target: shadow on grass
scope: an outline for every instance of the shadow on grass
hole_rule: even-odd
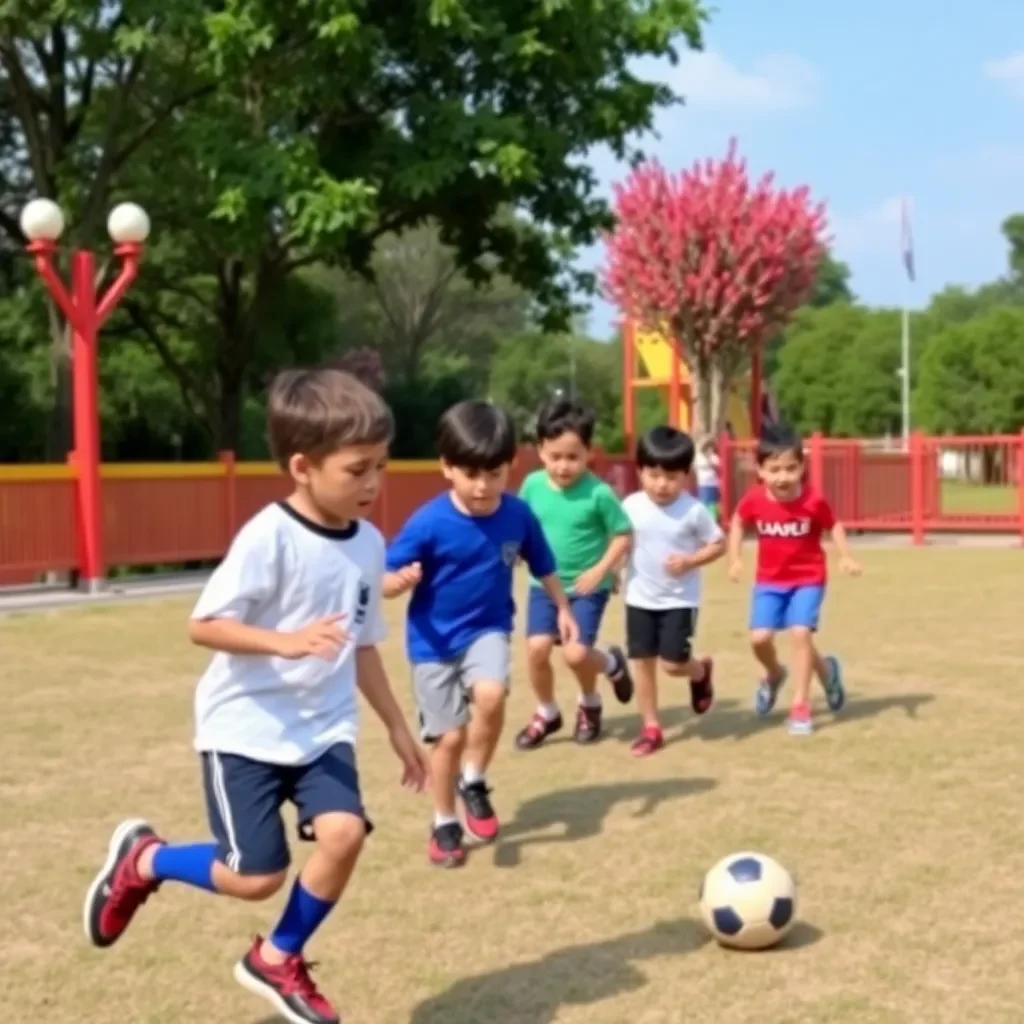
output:
[[[643,988],[649,980],[635,963],[661,956],[680,955],[695,951],[710,940],[695,921],[684,919],[658,923],[648,930],[597,943],[574,946],[552,952],[542,958],[518,964],[497,971],[457,981],[445,991],[424,1001],[413,1011],[409,1024],[479,1024],[484,1021],[496,1021],[502,1024],[552,1024],[562,1007],[592,1005],[621,994]]]
[[[732,699],[722,699],[703,717],[696,717],[688,706],[676,705],[662,709],[661,716],[667,745],[693,738],[699,738],[709,741],[730,739],[741,740],[766,730],[784,727],[786,713],[784,701],[780,699],[779,707],[770,715],[762,718],[755,714],[752,707]],[[920,708],[934,700],[935,696],[929,693],[906,693],[874,698],[859,698],[855,695],[849,696],[843,711],[835,715],[822,708],[815,716],[815,731],[827,731],[848,723],[875,717],[893,710],[902,711],[908,718],[915,719]],[[639,733],[640,721],[637,715],[623,715],[606,721],[606,736],[631,743]]]
[[[522,847],[573,842],[594,837],[600,833],[605,819],[617,803],[625,801],[643,801],[633,816],[638,818],[650,815],[664,802],[710,790],[716,784],[711,778],[673,778],[590,785],[540,794],[520,805],[514,818],[502,826],[501,836],[493,858],[495,866],[509,868],[520,864]],[[546,830],[563,825],[562,831],[546,835]]]

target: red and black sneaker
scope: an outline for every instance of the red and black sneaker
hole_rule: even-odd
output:
[[[491,843],[496,840],[499,832],[499,822],[490,799],[490,790],[485,781],[481,780],[469,784],[460,778],[458,789],[465,806],[465,826],[467,831],[481,843]]]
[[[607,674],[617,700],[621,703],[626,704],[632,699],[634,692],[634,686],[625,652],[619,647],[613,646],[608,649],[608,655],[612,658],[614,665],[613,669]]]
[[[138,910],[159,887],[159,882],[141,877],[137,867],[140,855],[148,848],[162,843],[150,825],[142,819],[131,819],[123,822],[115,829],[109,842],[107,859],[87,891],[83,911],[83,924],[85,935],[94,946],[104,948],[113,945],[126,930]]]
[[[327,999],[321,994],[309,973],[314,965],[307,962],[299,955],[293,955],[280,964],[269,964],[262,956],[263,939],[257,935],[248,953],[235,965],[234,976],[237,982],[249,991],[270,1003],[281,1017],[294,1024],[340,1024],[340,1016]]]
[[[631,746],[631,754],[636,757],[646,757],[652,755],[664,746],[664,740],[662,731],[659,726],[649,725],[644,727],[641,733]]]
[[[538,747],[546,738],[562,729],[563,725],[563,720],[560,713],[550,720],[538,711],[533,716],[528,724],[516,735],[515,742],[517,748],[521,750],[529,750]]]
[[[691,705],[694,712],[700,716],[710,709],[714,701],[713,670],[713,660],[709,657],[699,659],[704,667],[704,677],[699,681],[690,680],[691,700]]]
[[[577,710],[574,733],[574,738],[577,743],[588,744],[595,742],[600,738],[602,731],[602,709],[600,705],[590,707],[579,704]]]
[[[466,861],[466,852],[463,842],[463,827],[458,821],[436,826],[432,831],[428,847],[428,857],[431,863],[437,866],[448,868],[461,867]]]

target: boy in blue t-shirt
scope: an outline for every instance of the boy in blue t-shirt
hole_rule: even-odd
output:
[[[438,445],[443,473],[451,489],[416,510],[389,546],[383,594],[390,599],[412,589],[407,618],[407,653],[413,666],[414,688],[423,739],[433,744],[430,775],[436,810],[427,854],[433,864],[451,868],[464,863],[463,828],[456,814],[456,790],[465,807],[465,827],[479,842],[493,843],[500,829],[484,776],[501,735],[510,671],[510,644],[515,608],[513,597],[514,570],[520,556],[557,606],[558,629],[564,643],[576,642],[579,633],[541,525],[524,501],[504,491],[516,449],[515,427],[508,413],[486,401],[465,401],[450,408],[439,422]]]

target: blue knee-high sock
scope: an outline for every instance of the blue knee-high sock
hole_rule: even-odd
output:
[[[158,881],[177,881],[210,892],[216,892],[212,877],[217,848],[215,843],[204,843],[187,845],[165,845],[158,848],[154,855],[152,865],[154,876]]]
[[[334,902],[319,899],[304,888],[300,880],[296,880],[281,918],[270,938],[271,944],[278,950],[287,954],[299,954],[313,934],[334,907]]]

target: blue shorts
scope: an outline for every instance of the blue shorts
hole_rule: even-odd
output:
[[[610,590],[605,589],[586,595],[569,594],[569,601],[580,632],[580,641],[584,646],[592,648],[596,643],[602,618],[610,596]],[[554,636],[556,643],[560,643],[557,619],[557,607],[543,588],[530,586],[526,616],[526,636]]]
[[[306,765],[280,765],[257,761],[237,755],[206,752],[202,754],[203,780],[210,826],[218,847],[217,856],[230,870],[241,875],[271,874],[288,868],[290,854],[280,810],[285,802],[291,802],[298,810],[298,837],[306,842],[315,840],[314,819],[321,814],[333,812],[348,813],[365,820],[368,835],[373,829],[364,812],[353,746],[339,742],[316,760]]]
[[[756,584],[753,590],[750,617],[750,630],[762,630],[781,631],[795,627],[805,627],[815,632],[818,628],[820,614],[826,591],[825,585],[784,586],[765,584]]]

